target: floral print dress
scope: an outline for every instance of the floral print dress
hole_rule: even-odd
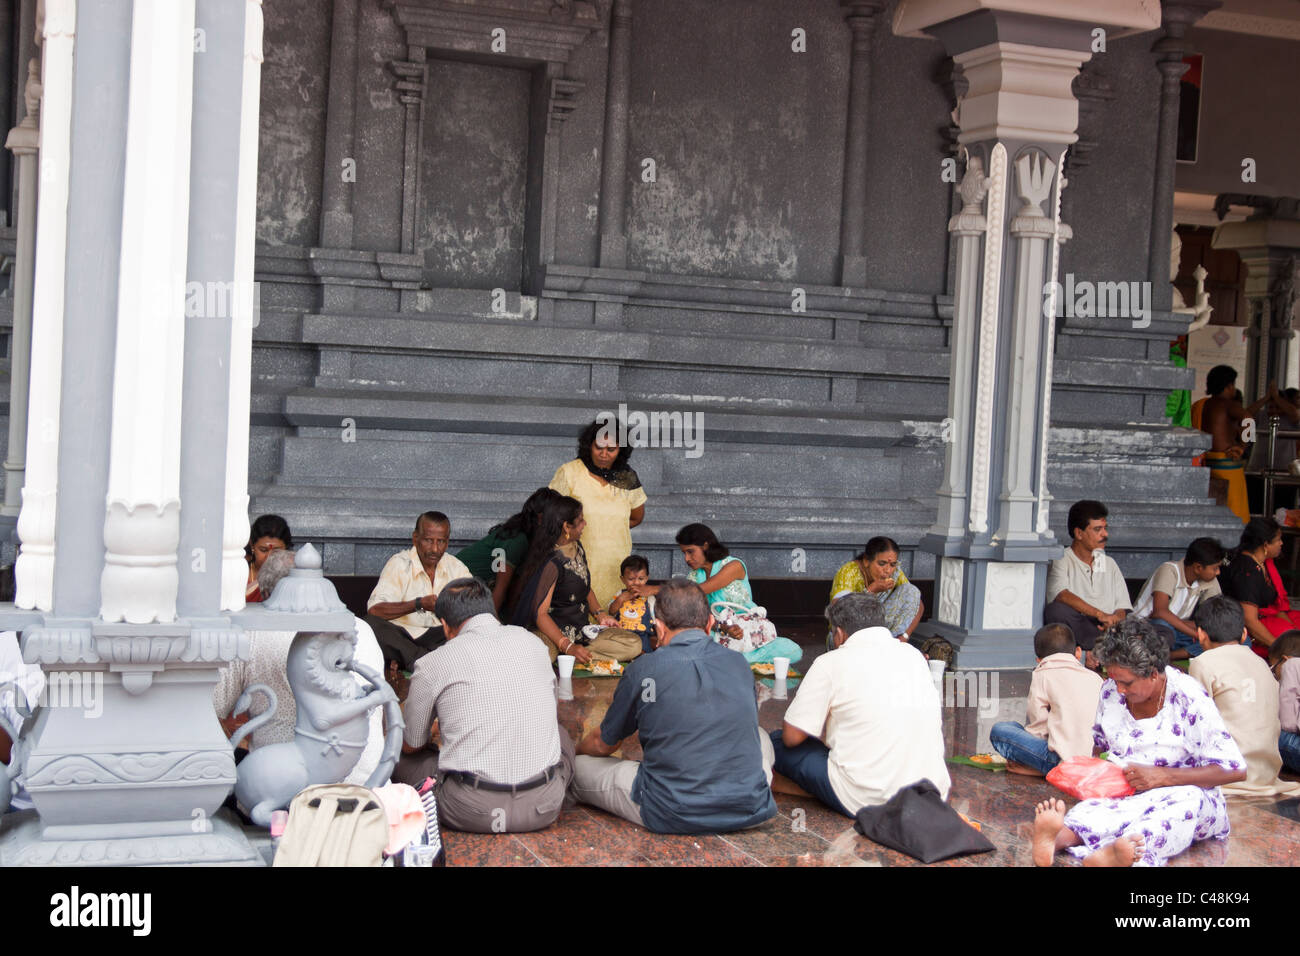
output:
[[[1103,684],[1093,735],[1096,745],[1108,750],[1112,761],[1124,767],[1130,763],[1150,766],[1190,768],[1216,765],[1232,771],[1245,769],[1245,762],[1208,693],[1195,680],[1174,667],[1166,667],[1167,687],[1164,706],[1153,718],[1135,719],[1112,679]],[[1083,839],[1083,845],[1069,848],[1071,854],[1083,858],[1126,834],[1143,834],[1146,848],[1137,865],[1160,866],[1198,840],[1227,838],[1230,828],[1225,798],[1218,787],[1178,786],[1159,788],[1116,799],[1093,799],[1080,802],[1066,814],[1065,825]]]

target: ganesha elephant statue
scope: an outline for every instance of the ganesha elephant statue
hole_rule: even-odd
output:
[[[355,637],[351,633],[301,632],[292,640],[287,659],[287,676],[297,707],[294,740],[255,748],[238,766],[235,796],[256,824],[269,827],[272,811],[287,808],[293,797],[310,785],[342,782],[354,768],[366,744],[371,710],[383,705],[387,727],[384,749],[378,766],[365,784],[375,787],[388,779],[398,759],[404,725],[396,695],[380,674],[354,661]],[[278,702],[273,691],[263,683],[249,686],[236,703],[234,714],[247,712],[254,694],[260,691],[270,700],[268,709],[242,726],[231,740],[232,747],[273,717]],[[360,675],[370,686],[365,689],[352,675]]]

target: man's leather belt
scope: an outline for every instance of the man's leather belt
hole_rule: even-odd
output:
[[[561,764],[557,763],[534,777],[514,785],[496,783],[471,772],[456,770],[446,770],[440,774],[445,779],[456,780],[476,789],[498,792],[517,792],[533,789],[548,783],[558,774]]]

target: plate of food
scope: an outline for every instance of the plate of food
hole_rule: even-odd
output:
[[[1006,770],[1006,759],[997,753],[978,753],[968,756],[955,756],[948,759],[950,763],[960,764],[996,772]]]
[[[751,664],[751,669],[753,673],[761,677],[774,677],[775,673],[775,664],[772,662],[760,662]],[[801,674],[792,667],[787,669],[787,678],[794,679],[801,677]]]
[[[601,678],[620,677],[624,669],[622,664],[616,661],[593,657],[587,665],[575,665],[573,673],[574,677]]]

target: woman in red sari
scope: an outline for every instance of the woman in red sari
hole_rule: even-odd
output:
[[[1299,625],[1290,616],[1291,609],[1286,591],[1274,561],[1282,550],[1282,532],[1276,521],[1269,517],[1254,517],[1243,529],[1238,549],[1231,554],[1220,575],[1220,587],[1224,594],[1235,599],[1242,605],[1253,651],[1266,659],[1275,638]]]

